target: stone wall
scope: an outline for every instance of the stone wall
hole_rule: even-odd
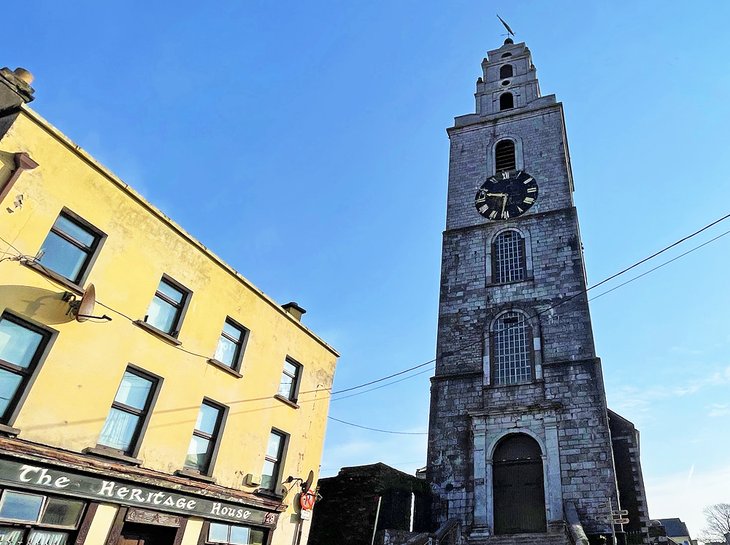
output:
[[[320,479],[318,491],[322,498],[315,504],[308,544],[313,545],[370,545],[375,530],[382,541],[385,529],[406,532],[410,530],[412,494],[415,496],[413,528],[416,532],[427,530],[430,522],[429,512],[431,500],[428,484],[423,480],[399,471],[381,463],[370,465],[344,468],[334,477]]]

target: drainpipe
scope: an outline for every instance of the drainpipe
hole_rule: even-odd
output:
[[[382,496],[378,496],[378,502],[377,506],[375,519],[373,531],[371,542],[371,545],[374,545],[377,528],[379,517],[380,507],[381,509]]]

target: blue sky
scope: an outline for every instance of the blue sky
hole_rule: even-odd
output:
[[[543,94],[555,93],[564,104],[589,281],[590,285],[730,211],[730,186],[727,173],[730,73],[727,69],[729,3],[708,1],[682,2],[505,2],[392,0],[388,1],[232,2],[28,2],[21,9],[23,22],[4,28],[3,65],[28,67],[36,76],[34,108],[275,299],[298,302],[307,309],[306,324],[342,351],[334,389],[343,389],[429,360],[434,356],[442,231],[444,226],[448,149],[446,130],[456,115],[472,112],[474,87],[482,57],[504,39],[495,12],[503,16],[531,48]],[[702,528],[701,506],[730,499],[730,394],[727,269],[730,241],[729,235],[591,303],[597,351],[602,358],[609,406],[635,422],[642,435],[642,459],[652,517],[682,517],[695,535]],[[331,415],[344,420],[387,430],[426,432],[430,372],[391,386],[331,403]],[[321,473],[332,475],[342,466],[382,461],[409,472],[425,464],[425,437],[374,433],[330,422]],[[730,220],[666,255],[671,258],[730,229]]]

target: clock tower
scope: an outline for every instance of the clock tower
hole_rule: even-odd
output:
[[[502,47],[488,52],[482,63],[482,75],[477,81],[475,113],[457,117],[449,130],[450,154],[446,228],[443,241],[436,370],[432,380],[428,454],[428,477],[434,493],[434,521],[439,525],[456,518],[470,544],[501,542],[498,536],[533,533],[530,543],[564,543],[567,525],[577,521],[592,542],[613,531],[604,519],[610,508],[619,509],[618,488],[600,360],[596,357],[586,293],[586,281],[562,104],[552,95],[542,96],[529,48],[508,38]]]

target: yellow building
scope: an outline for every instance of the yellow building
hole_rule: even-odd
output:
[[[122,545],[305,544],[309,523],[300,511],[299,494],[311,470],[317,478],[337,352],[300,323],[303,310],[294,303],[279,306],[27,106],[33,91],[26,71],[2,69],[0,76],[0,485],[0,542],[4,545]]]

